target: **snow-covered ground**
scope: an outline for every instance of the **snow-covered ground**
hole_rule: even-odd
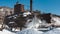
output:
[[[60,28],[55,28],[52,30],[45,32],[39,31],[33,28],[31,29],[26,29],[18,32],[15,34],[60,34]]]
[[[55,28],[49,31],[44,32],[40,31],[39,31],[35,28],[33,27],[38,27],[40,23],[41,25],[42,21],[38,19],[35,17],[34,17],[31,23],[27,24],[28,29],[23,30],[16,33],[17,34],[60,34],[60,26],[59,28]],[[58,17],[52,17],[52,18],[54,21],[52,23],[60,25],[60,18]]]
[[[19,31],[17,30],[18,32],[15,33],[8,30],[6,29],[3,29],[2,31],[0,31],[0,34],[60,34],[60,28],[54,28],[54,29],[45,32],[42,31],[38,31],[38,27],[43,25],[48,25],[45,23],[45,21],[42,21],[36,17],[36,16],[33,18],[32,22],[26,24],[27,28],[22,30],[22,31]],[[59,17],[52,17],[52,23],[54,23],[54,25],[60,25],[60,18]],[[29,20],[28,20],[29,21]],[[48,24],[49,25],[49,24]]]
[[[16,34],[8,30],[4,29],[1,31],[0,30],[0,34]]]
[[[42,34],[44,32],[40,31],[36,31],[38,30],[31,28],[33,29],[27,29],[20,32],[15,33],[17,34]]]
[[[31,28],[32,29],[29,28],[27,29],[25,29],[16,33],[14,33],[8,30],[4,29],[2,30],[4,31],[0,31],[0,34],[60,34],[60,28],[55,28],[52,30],[46,32],[38,31],[37,29]]]
[[[60,28],[56,28],[54,29],[44,33],[42,34],[60,34]]]
[[[26,27],[29,28],[37,27],[36,28],[38,27],[40,23],[42,23],[40,19],[39,19],[35,16],[32,20],[32,22],[28,23],[26,23]]]

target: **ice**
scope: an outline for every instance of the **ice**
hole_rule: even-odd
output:
[[[60,34],[60,28],[56,28],[52,30],[44,33],[45,34]]]
[[[14,33],[9,31],[5,29],[4,28],[1,32],[0,30],[0,34],[16,34]]]
[[[31,28],[33,29],[26,29],[20,32],[15,33],[17,34],[43,34],[43,32],[41,31],[36,31],[38,30]]]

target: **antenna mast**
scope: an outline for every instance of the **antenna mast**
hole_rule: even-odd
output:
[[[30,0],[30,12],[32,12],[32,0]]]

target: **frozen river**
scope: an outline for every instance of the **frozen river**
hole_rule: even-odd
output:
[[[33,28],[29,28],[21,31],[19,31],[15,33],[10,31],[6,29],[3,29],[1,32],[0,30],[0,34],[60,34],[60,28],[55,28],[51,30],[45,32],[41,31],[36,30],[38,29]]]
[[[18,34],[60,34],[60,28],[54,28],[54,29],[46,32],[38,31],[35,29],[27,29],[20,32],[15,33]]]

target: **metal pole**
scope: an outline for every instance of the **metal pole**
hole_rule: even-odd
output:
[[[30,0],[30,13],[32,10],[32,0]]]

